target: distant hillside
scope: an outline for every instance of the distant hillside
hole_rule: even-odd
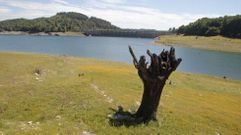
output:
[[[205,18],[199,19],[196,21],[185,26],[184,25],[178,28],[177,33],[180,34],[189,35],[208,36],[212,36],[221,35],[227,37],[237,38],[241,38],[241,15],[237,15],[235,16],[227,16],[216,18]]]
[[[70,12],[62,12],[50,17],[44,17],[33,19],[26,19],[22,18],[2,21],[0,23],[0,34],[14,35],[31,34],[46,35],[44,34],[51,35],[69,35],[68,32],[80,32],[85,35],[100,36],[126,37],[132,37],[151,38],[155,38],[161,35],[168,35],[173,34],[172,32],[164,31],[160,31],[152,29],[122,29],[118,27],[113,25],[109,22],[105,20],[94,17],[89,17],[85,15],[80,13]],[[63,32],[61,33],[53,33],[55,32]]]
[[[17,19],[1,21],[0,24],[0,31],[16,31],[33,32],[31,33],[40,32],[69,32],[67,31],[76,32],[88,30],[103,29],[120,29],[109,22],[95,17],[89,17],[83,14],[72,12],[62,12],[48,18],[43,17],[29,20],[30,19],[26,19],[20,18],[22,19]]]

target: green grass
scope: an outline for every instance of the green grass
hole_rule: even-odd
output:
[[[159,108],[158,115],[159,122],[152,122],[148,125],[144,125],[132,126],[128,128],[124,126],[120,127],[114,127],[109,125],[107,115],[114,113],[108,108],[115,108],[119,105],[123,106],[127,111],[129,109],[134,110],[138,108],[137,102],[140,101],[142,93],[142,84],[133,66],[126,64],[111,62],[62,56],[53,56],[34,54],[12,53],[1,53],[0,54],[0,133],[5,135],[20,134],[84,134],[85,131],[95,134],[142,134],[146,135],[153,134],[203,134],[237,134],[241,133],[241,127],[240,123],[241,119],[241,81],[227,80],[220,78],[201,75],[176,72],[169,78],[175,83],[172,85],[166,84]],[[37,68],[44,72],[39,76],[34,73]],[[112,103],[109,98],[113,99]]]
[[[241,39],[225,38],[226,37],[216,36],[211,37],[195,36],[186,36],[170,35],[168,36],[160,36],[160,38],[155,42],[158,44],[168,44],[183,47],[187,47],[203,49],[210,50],[220,51],[229,52],[236,52],[241,53]]]

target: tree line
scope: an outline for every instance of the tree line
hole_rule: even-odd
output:
[[[204,36],[214,36],[219,35],[227,37],[236,38],[241,38],[241,15],[237,15],[235,16],[227,16],[216,18],[203,18],[199,19],[196,21],[185,26],[185,25],[180,26],[177,30],[177,34],[191,35]]]
[[[1,21],[0,24],[0,31],[16,31],[33,32],[31,33],[40,32],[65,32],[69,31],[74,32],[78,32],[86,30],[95,29],[117,29],[119,28],[113,25],[109,22],[95,17],[89,17],[83,14],[72,12],[60,12],[62,13],[58,13],[54,16],[47,18],[42,17],[42,18],[31,19],[31,20],[27,19],[19,18],[21,19],[16,19]]]

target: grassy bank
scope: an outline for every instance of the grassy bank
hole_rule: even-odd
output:
[[[175,83],[172,85],[167,84],[165,87],[158,113],[159,122],[152,122],[148,126],[142,125],[130,127],[113,127],[109,125],[107,115],[114,113],[108,108],[115,108],[120,104],[124,109],[136,110],[142,95],[142,84],[133,66],[126,64],[102,61],[61,56],[53,56],[33,54],[7,53],[0,53],[0,134],[8,135],[17,134],[115,134],[191,134],[239,134],[241,131],[241,127],[240,123],[241,119],[241,82],[202,75],[191,74],[176,72],[169,78]],[[40,75],[35,73],[39,71]]]
[[[236,52],[241,53],[241,39],[237,39],[227,38],[219,36],[210,37],[196,36],[186,36],[171,35],[167,36],[161,36],[156,42],[156,43],[161,44],[167,44],[184,47],[188,47],[195,48],[211,50],[229,52]]]

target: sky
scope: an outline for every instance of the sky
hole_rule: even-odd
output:
[[[111,22],[112,24],[122,28],[134,28],[141,29],[139,28],[149,29],[166,30],[171,27],[178,27],[184,24],[185,25],[198,19],[204,17],[217,17],[227,15],[232,15],[241,14],[241,0],[0,0],[0,20],[10,19],[17,18],[25,18],[30,19],[38,17],[47,17],[55,15],[58,12],[78,12],[84,14],[88,16],[93,16],[104,19]]]

